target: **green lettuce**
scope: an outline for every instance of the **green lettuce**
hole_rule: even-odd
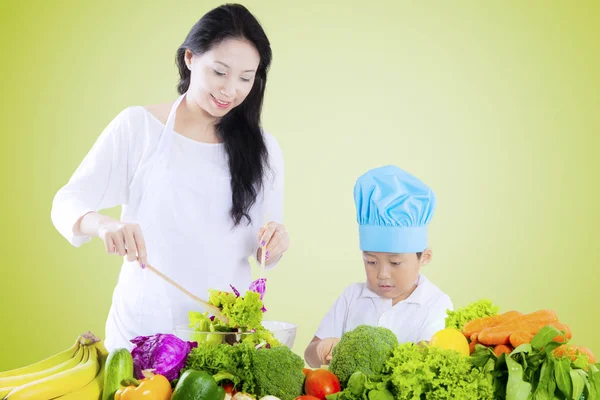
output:
[[[461,330],[465,324],[473,320],[491,316],[497,315],[499,311],[499,307],[493,305],[492,301],[487,299],[483,299],[470,304],[455,311],[447,310],[447,316],[445,322],[446,328],[453,328]]]

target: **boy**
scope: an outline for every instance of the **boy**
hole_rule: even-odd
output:
[[[429,341],[434,333],[445,327],[446,309],[454,309],[450,298],[420,273],[420,269],[431,261],[432,252],[427,246],[427,227],[435,211],[436,198],[432,190],[415,177],[395,166],[386,166],[371,170],[359,177],[354,188],[354,193],[360,241],[366,275],[366,283],[356,283],[348,287],[336,301],[322,321],[313,339],[305,351],[305,359],[311,367],[316,368],[330,362],[333,348],[344,333],[352,330],[361,324],[386,327],[395,333],[400,343]]]

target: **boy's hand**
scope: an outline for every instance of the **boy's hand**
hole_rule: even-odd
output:
[[[332,358],[332,352],[334,347],[341,339],[331,337],[323,339],[318,343],[316,351],[318,357],[322,364],[329,364]]]

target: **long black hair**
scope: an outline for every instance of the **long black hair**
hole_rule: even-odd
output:
[[[237,4],[225,4],[208,12],[193,26],[182,45],[177,49],[176,62],[179,70],[180,78],[177,89],[180,94],[184,94],[189,88],[191,73],[185,62],[185,54],[188,49],[198,56],[208,51],[214,46],[228,38],[245,39],[252,43],[259,53],[260,61],[251,90],[243,102],[221,118],[216,127],[217,134],[223,142],[227,155],[231,177],[232,203],[230,214],[236,227],[245,218],[248,224],[252,222],[249,213],[264,185],[263,177],[268,166],[268,152],[261,128],[261,113],[268,71],[272,57],[270,42],[258,21],[244,6]]]

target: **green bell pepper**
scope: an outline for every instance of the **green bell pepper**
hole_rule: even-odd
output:
[[[172,394],[171,400],[224,400],[225,394],[225,389],[217,384],[220,381],[226,379],[233,381],[235,378],[231,373],[220,373],[215,375],[211,375],[206,372],[188,369],[181,376]]]

